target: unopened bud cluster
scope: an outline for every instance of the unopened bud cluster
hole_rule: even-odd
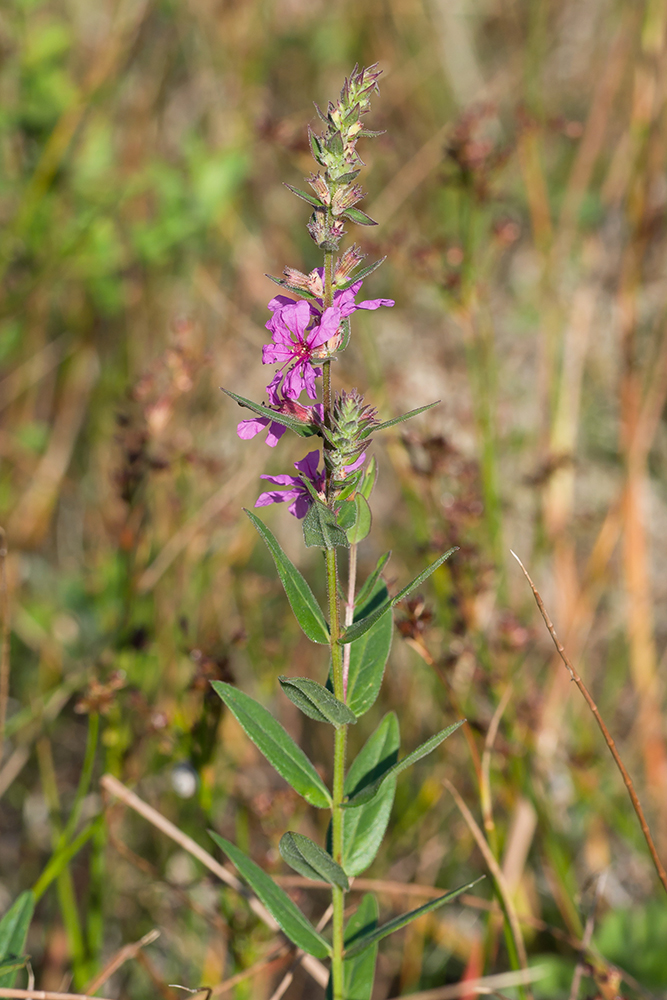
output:
[[[371,442],[370,435],[374,426],[377,422],[377,411],[369,405],[365,404],[363,397],[354,390],[349,393],[344,391],[336,393],[333,403],[331,425],[327,435],[332,449],[325,451],[325,462],[330,471],[334,481],[341,482],[347,478]]]
[[[356,150],[358,138],[382,134],[364,129],[361,118],[370,108],[370,95],[378,89],[377,82],[380,72],[376,65],[361,70],[355,69],[343,87],[339,101],[335,104],[330,102],[326,114],[317,108],[318,114],[326,127],[321,136],[309,129],[310,146],[315,160],[325,170],[311,175],[308,180],[318,202],[308,224],[309,233],[319,248],[329,252],[335,251],[344,233],[343,219],[367,225],[375,224],[368,216],[353,207],[364,196],[361,187],[354,183],[363,164]]]

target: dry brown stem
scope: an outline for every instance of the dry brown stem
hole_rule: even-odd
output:
[[[141,799],[110,774],[104,774],[100,781],[102,788],[111,795],[118,798],[177,843],[185,850],[196,858],[222,881],[248,899],[249,906],[258,917],[273,931],[279,931],[278,924],[262,903],[247,891],[240,881],[211,855],[191,838],[185,834],[156,810]],[[328,981],[329,975],[325,967],[313,956],[305,955],[301,961],[305,969],[320,986],[325,987]]]
[[[570,673],[571,678],[576,684],[595,718],[623,779],[639,822],[661,883],[667,893],[667,874],[660,860],[643,811],[630,776],[621,758],[614,741],[593,699],[580,676],[574,667],[559,639],[543,603],[542,599],[525,567],[517,555],[512,550],[512,554],[521,568],[531,588],[537,604],[560,657]]]
[[[523,970],[528,970],[527,955],[518,918],[507,882],[501,868],[492,852],[484,835],[467,806],[454,786],[446,779],[443,784],[451,793],[483,856],[496,884],[504,905],[518,957]],[[528,991],[528,997],[533,995]]]

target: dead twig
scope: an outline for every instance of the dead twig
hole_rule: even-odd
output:
[[[36,990],[33,989],[29,990],[9,988],[0,988],[0,997],[5,998],[24,998],[24,1000],[103,1000],[103,998],[82,994]]]
[[[583,681],[574,667],[559,639],[543,603],[542,599],[524,565],[516,554],[510,550],[523,572],[530,586],[541,614],[560,657],[570,674],[571,678],[579,689],[594,716],[623,779],[639,822],[655,867],[663,887],[667,893],[667,873],[660,860],[646,819],[631,778],[620,756],[613,739],[593,699]]]
[[[7,539],[5,529],[0,526],[0,608],[1,626],[0,649],[0,762],[2,762],[3,754],[7,707],[9,691],[10,656],[9,601],[6,564],[7,558]]]
[[[497,886],[499,892],[502,899],[519,960],[524,971],[528,969],[527,955],[518,918],[505,877],[501,868],[491,850],[485,837],[470,811],[456,789],[449,780],[442,782],[452,795],[481,852]]]
[[[84,988],[85,994],[95,994],[125,962],[134,959],[139,951],[144,947],[153,942],[160,936],[160,930],[154,929],[135,942],[126,945],[119,950],[106,965]]]
[[[529,969],[498,974],[465,981],[418,993],[410,994],[410,1000],[452,1000],[470,993],[487,994],[494,994],[498,988],[527,985],[546,976],[548,971],[546,966],[536,966]],[[391,1000],[401,1000],[396,997]]]
[[[104,774],[100,781],[102,788],[111,795],[117,797],[177,843],[185,850],[196,858],[222,881],[246,898],[251,909],[271,930],[278,931],[279,927],[274,918],[258,899],[249,893],[238,879],[203,848],[153,808],[146,803],[110,774]],[[320,986],[325,987],[329,977],[327,969],[313,956],[305,955],[302,961],[304,967]]]

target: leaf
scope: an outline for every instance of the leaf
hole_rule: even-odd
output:
[[[434,402],[410,411],[397,417],[372,426],[366,433],[360,436],[365,437],[369,434],[377,432],[405,421],[413,417],[434,407],[440,403],[440,399]]]
[[[364,268],[353,276],[341,284],[336,283],[336,290],[345,290],[353,285],[357,281],[363,280],[379,267],[386,260],[386,256]]]
[[[416,909],[396,918],[379,928],[357,939],[345,953],[346,960],[362,952],[367,948],[375,944],[390,934],[400,929],[416,919],[443,906],[474,886],[486,876],[477,879],[427,903]]]
[[[358,718],[369,710],[378,696],[391,647],[393,635],[393,624],[391,615],[383,615],[358,639],[351,644],[347,694],[346,703]],[[368,599],[362,604],[358,606],[357,617],[367,617],[377,606],[385,603],[388,593],[384,581],[376,579],[376,583]]]
[[[24,950],[28,931],[34,910],[35,900],[32,891],[26,891],[19,896],[0,921],[0,961],[15,960],[19,961],[19,967],[25,964],[25,959],[22,954]],[[0,987],[12,989],[15,980],[16,969],[0,970]]]
[[[384,836],[393,804],[396,785],[396,778],[389,778],[371,801],[357,809],[347,809],[344,813],[344,840],[343,865],[348,875],[357,876],[367,869],[375,858]],[[366,783],[373,781],[379,769],[380,773],[394,764],[397,758],[400,741],[398,720],[394,712],[389,712],[365,744],[351,765],[345,780],[345,793],[349,794]]]
[[[283,288],[287,289],[296,293],[301,297],[312,301],[316,301],[316,296],[305,289],[303,289],[290,283],[285,278],[279,278],[269,274],[265,274],[265,276],[275,283]]]
[[[307,837],[297,833],[287,832],[282,837],[279,844],[279,848],[281,855],[288,865],[304,877],[314,880],[322,880],[333,886],[338,886],[345,891],[349,891],[349,882],[346,874],[342,867],[335,862],[332,856]]]
[[[340,335],[340,340],[335,353],[340,353],[346,349],[349,344],[351,333],[350,317],[344,317],[341,321],[339,329]]]
[[[377,943],[364,949],[363,953],[344,959],[343,969],[344,981],[344,995],[347,1000],[371,1000],[377,956]],[[370,894],[365,894],[358,908],[348,922],[345,931],[345,946],[350,949],[357,940],[373,932],[377,926],[378,914],[378,906],[376,898]],[[325,1000],[333,1000],[332,978],[330,977]]]
[[[383,782],[389,778],[393,778],[438,747],[443,741],[462,726],[466,720],[463,719],[435,735],[417,748],[400,761],[396,763],[378,777],[372,783],[361,788],[342,804],[346,808],[354,808],[371,800],[376,794]]]
[[[290,940],[306,952],[318,958],[328,957],[331,952],[329,944],[311,924],[286,893],[257,865],[232,844],[214,832],[209,830],[211,836],[218,845],[228,856]]]
[[[393,598],[389,598],[384,604],[367,616],[349,626],[338,641],[345,644],[357,639],[372,627],[374,623],[423,582],[456,551],[458,547],[452,547],[400,591]]]
[[[331,795],[309,759],[270,712],[248,695],[226,682],[214,681],[212,686],[247,734],[276,770],[304,799],[317,808],[330,808],[332,804]]]
[[[286,555],[273,534],[263,521],[252,512],[243,508],[270,551],[290,605],[303,632],[312,642],[329,645],[329,629],[323,613],[307,581]]]
[[[372,456],[366,469],[360,491],[369,502],[371,494],[376,482],[378,469],[375,456]]]
[[[321,201],[316,197],[289,184],[285,183],[284,186],[286,187],[299,198],[305,201],[315,208],[322,208],[324,207]]]
[[[347,529],[347,537],[350,545],[357,544],[367,537],[370,532],[372,524],[372,514],[368,501],[361,492],[357,492],[354,499],[354,503],[356,507],[356,518],[353,526]]]
[[[343,214],[344,217],[357,224],[365,226],[376,226],[378,223],[373,220],[364,212],[356,208],[348,208]]]
[[[376,565],[376,567],[366,580],[355,597],[355,606],[361,606],[366,600],[373,590],[380,575],[391,555],[391,550],[381,556]]]
[[[337,512],[336,519],[337,523],[343,530],[347,532],[354,527],[357,519],[358,513],[354,499],[343,499],[340,507]],[[342,499],[339,496],[338,500]]]
[[[249,409],[262,417],[267,418],[288,428],[301,437],[309,437],[319,433],[319,429],[312,423],[306,423],[286,414],[277,411],[265,405],[256,403],[220,386],[223,392],[238,403],[238,405]]]
[[[347,705],[340,701],[328,690],[317,682],[308,678],[299,678],[280,676],[278,680],[286,696],[305,714],[316,721],[325,722],[335,726],[356,724],[356,717]]]
[[[310,547],[315,546],[328,549],[332,549],[337,546],[350,547],[345,532],[337,525],[335,513],[327,506],[319,502],[314,502],[309,509],[303,521],[303,529],[305,545]]]

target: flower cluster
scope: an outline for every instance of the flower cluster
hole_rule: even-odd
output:
[[[291,501],[289,511],[300,519],[306,515],[315,495],[321,495],[324,502],[340,492],[341,484],[362,467],[374,413],[355,392],[338,396],[326,421],[318,397],[317,379],[323,375],[322,365],[347,346],[350,330],[349,319],[356,310],[375,310],[395,303],[387,298],[356,301],[364,280],[383,260],[355,274],[365,256],[355,244],[334,259],[343,230],[343,219],[366,225],[376,224],[355,206],[363,194],[355,181],[362,163],[355,148],[359,137],[379,134],[364,129],[361,118],[370,109],[370,96],[377,88],[380,71],[374,66],[354,71],[343,87],[338,103],[330,103],[326,114],[316,109],[326,127],[320,136],[308,130],[313,156],[323,170],[308,177],[314,196],[291,187],[292,191],[315,208],[307,227],[314,240],[330,256],[329,287],[323,268],[315,268],[307,274],[292,268],[285,268],[281,279],[271,279],[298,298],[279,293],[267,303],[271,316],[266,325],[272,340],[263,347],[262,363],[278,367],[266,388],[269,405],[250,405],[257,415],[238,424],[238,436],[247,440],[267,429],[266,443],[274,448],[288,427],[307,435],[319,434],[324,440],[324,469],[320,470],[320,451],[312,451],[294,465],[299,475],[261,476],[280,488],[262,493],[255,506]],[[299,401],[304,391],[311,404]]]

